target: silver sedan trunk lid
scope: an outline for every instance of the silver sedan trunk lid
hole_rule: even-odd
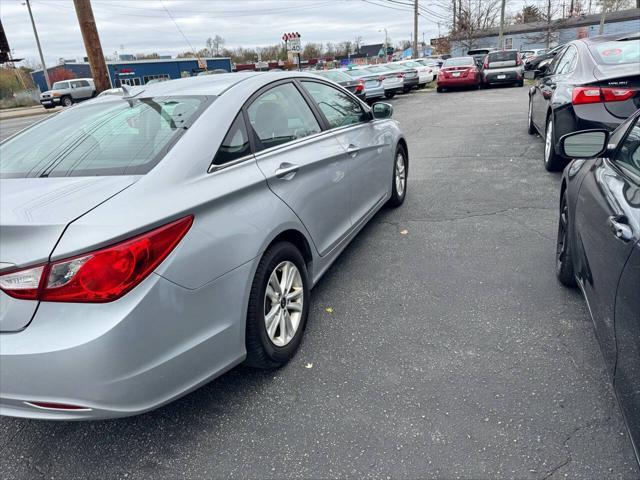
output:
[[[136,176],[105,176],[101,177],[70,177],[30,178],[4,179],[0,180],[0,273],[47,262],[49,256],[68,224],[72,222],[101,203],[133,184],[140,177]],[[0,333],[20,330],[28,325],[37,307],[38,301],[14,299],[0,290]]]

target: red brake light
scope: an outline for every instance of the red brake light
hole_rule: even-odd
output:
[[[601,95],[600,88],[596,87],[577,87],[573,89],[572,98],[572,104],[575,105],[595,103],[599,103],[601,100]]]
[[[618,101],[622,101],[626,100],[630,98],[635,94],[635,90],[631,89],[615,88],[602,88],[601,91],[605,102]]]
[[[38,299],[44,301],[101,303],[113,301],[121,297],[132,289],[148,276],[169,254],[184,236],[192,225],[193,217],[188,216],[145,233],[111,246],[72,258],[58,261],[42,266],[30,268],[0,276],[0,288],[9,295],[18,298]],[[35,280],[39,273],[41,279]],[[39,287],[32,288],[37,283]]]
[[[489,60],[487,55],[484,59],[483,64],[483,68],[485,68],[485,69],[489,67]]]
[[[625,101],[632,97],[637,92],[633,89],[617,88],[582,87],[577,87],[573,89],[572,102],[574,105],[606,102]]]

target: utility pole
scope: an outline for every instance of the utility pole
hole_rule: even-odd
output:
[[[604,3],[602,8],[600,24],[599,25],[599,35],[603,35],[604,31],[604,27],[607,10],[607,5],[608,4]]]
[[[452,32],[456,32],[456,21],[457,17],[456,4],[456,0],[452,0],[453,6],[453,15]]]
[[[503,48],[504,50],[504,28],[505,12],[506,0],[501,0],[501,7],[500,24],[499,31],[498,48],[502,50]]]
[[[30,4],[30,0],[26,0],[26,6],[27,6],[32,25],[41,62],[43,70],[44,76],[48,89],[51,89],[51,85],[48,74],[41,46],[35,24]]]
[[[87,54],[89,61],[96,89],[98,93],[111,88],[108,72],[95,22],[90,0],[73,0]]]
[[[546,48],[548,49],[550,48],[551,38],[551,20],[552,22],[551,15],[551,0],[547,0],[547,27],[546,44]]]
[[[419,3],[418,5],[418,0],[414,0],[414,20],[413,39],[412,58],[418,58],[418,9]]]

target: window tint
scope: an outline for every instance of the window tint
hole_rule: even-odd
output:
[[[454,58],[448,59],[444,62],[443,67],[448,67],[467,66],[471,66],[475,65],[475,60],[471,57],[458,57]]]
[[[563,53],[556,67],[555,74],[568,74],[574,71],[577,61],[577,51],[575,47],[571,46]]]
[[[640,125],[637,118],[636,121],[617,153],[614,160],[618,163],[632,170],[635,174],[640,175]]]
[[[548,69],[547,71],[552,74],[553,74],[557,71],[557,67],[559,63],[562,59],[564,55],[563,51],[559,51],[553,58],[553,59],[549,65]]]
[[[335,128],[359,123],[365,120],[365,113],[359,102],[351,98],[348,94],[330,86],[316,82],[304,81],[302,83],[315,101],[327,119],[331,128]]]
[[[166,153],[172,144],[193,121],[206,102],[206,97],[172,97],[124,99],[112,97],[108,101],[76,106],[31,127],[0,145],[0,178],[16,178],[50,176],[90,176],[141,174],[148,172]]]
[[[517,51],[500,51],[498,52],[493,52],[488,54],[488,60],[490,63],[492,62],[517,61]]]
[[[261,95],[248,107],[248,113],[251,126],[256,138],[256,152],[317,133],[322,131],[310,108],[296,87],[291,82],[274,87]]]
[[[248,135],[242,112],[237,116],[224,139],[212,163],[215,166],[223,165],[250,154],[250,147]]]
[[[599,43],[593,43],[588,46],[599,64],[617,64],[640,63],[640,39],[630,39],[630,40]]]

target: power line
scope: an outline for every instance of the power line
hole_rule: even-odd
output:
[[[179,32],[185,40],[190,47],[195,56],[199,59],[198,54],[189,40],[183,32],[174,18],[170,12],[165,5],[163,0],[159,0],[163,8],[167,14],[171,19]]]

